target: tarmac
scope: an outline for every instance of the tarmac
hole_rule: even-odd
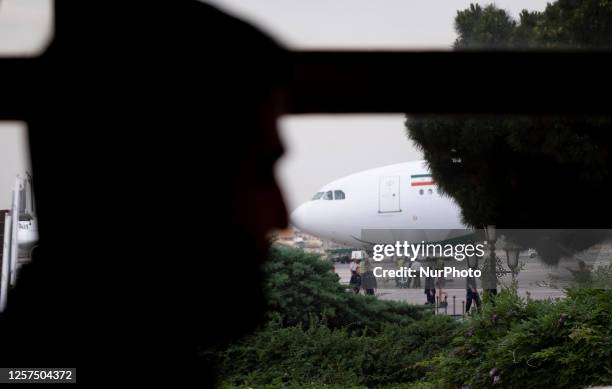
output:
[[[551,299],[561,299],[565,297],[564,288],[570,285],[572,281],[572,273],[565,267],[577,268],[576,260],[564,260],[555,267],[548,266],[537,259],[526,256],[521,256],[519,260],[521,269],[515,274],[519,295],[525,298],[529,297],[536,300]],[[396,286],[394,279],[387,279],[377,278],[378,288],[374,293],[379,299],[401,301],[417,305],[423,305],[426,301],[424,290],[425,279],[421,277],[421,288],[400,288]],[[466,278],[446,278],[444,290],[448,297],[448,305],[444,313],[449,314],[461,315],[463,304],[466,298]],[[348,286],[350,278],[349,264],[335,263],[335,271],[340,279],[340,283]],[[498,291],[511,284],[512,276],[509,272],[501,278],[498,287]],[[372,261],[372,266],[382,266],[386,269],[393,268],[394,263],[379,263]],[[478,290],[482,294],[481,282],[478,281]],[[465,264],[461,265],[465,269]],[[440,308],[440,312],[444,309]]]

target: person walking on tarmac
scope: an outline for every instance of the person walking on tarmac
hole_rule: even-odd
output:
[[[365,291],[365,295],[374,295],[377,287],[377,281],[374,275],[369,262],[369,258],[365,257],[363,261],[359,268],[361,277],[361,286]]]
[[[349,267],[351,272],[351,275],[357,274],[358,262],[360,260],[353,258],[350,263]]]
[[[440,275],[442,276],[436,278],[436,285],[438,288],[438,298],[439,306],[441,307],[445,307],[448,305],[447,300],[447,292],[444,291],[445,283],[445,279],[443,275]]]
[[[362,280],[361,275],[360,275],[358,270],[359,270],[360,259],[353,259],[350,266],[351,270],[351,279],[350,277],[349,285],[355,294],[359,294],[362,282]]]
[[[466,308],[466,313],[470,314],[470,309],[472,305],[473,300],[479,312],[480,311],[481,303],[479,295],[477,290],[476,279],[474,276],[468,276],[466,279],[466,303],[465,310]]]
[[[426,296],[427,300],[426,304],[435,304],[436,289],[435,288],[435,281],[433,277],[429,276],[428,275],[425,279],[424,292]]]

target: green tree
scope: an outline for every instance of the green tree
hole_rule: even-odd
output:
[[[510,45],[512,41],[512,36],[516,28],[517,23],[510,16],[506,11],[499,9],[493,5],[489,5],[484,8],[477,4],[471,4],[469,8],[462,11],[458,11],[455,21],[455,28],[459,36],[454,45],[457,48],[504,48]]]
[[[540,14],[540,22],[534,26],[534,39],[538,41],[541,46],[559,48],[604,49],[609,49],[612,45],[612,0],[559,0],[547,6],[544,12]]]
[[[607,206],[612,195],[610,185],[612,161],[612,120],[608,118],[553,117],[443,117],[411,116],[406,121],[408,135],[422,151],[440,188],[459,203],[465,223],[476,228],[492,223],[502,228],[606,228],[612,214],[612,207]],[[507,12],[492,5],[484,7],[474,5],[456,14],[455,25],[458,36],[454,46],[456,50],[524,48],[603,48],[612,43],[612,1],[571,1],[560,0],[547,6],[543,12],[522,11],[516,21]],[[587,247],[606,236],[603,231],[551,231],[545,240],[524,234],[512,237],[519,243],[537,248],[548,262],[555,262],[559,257]],[[516,92],[519,99],[521,93],[538,93],[537,84],[528,90]],[[499,83],[499,88],[507,88],[500,74],[500,79],[490,81]]]
[[[612,0],[560,0],[548,4],[544,11],[533,11],[523,10],[516,21],[508,12],[493,5],[483,7],[477,4],[471,4],[469,8],[458,11],[455,20],[455,27],[458,37],[454,45],[455,49],[527,49],[531,48],[574,49],[609,49],[612,45]]]

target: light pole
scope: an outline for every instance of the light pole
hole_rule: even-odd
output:
[[[513,281],[515,280],[516,272],[518,266],[518,262],[520,251],[520,247],[512,244],[508,244],[504,249],[506,253],[507,263],[512,272]]]
[[[468,267],[472,269],[477,269],[478,265],[478,256],[474,255],[472,256],[467,256],[467,259]]]
[[[496,259],[495,247],[496,235],[496,229],[495,225],[487,225],[485,230],[486,234],[487,241],[490,246],[489,267],[488,265],[489,272],[489,276],[487,288],[485,289],[485,293],[490,297],[494,296],[497,292]]]

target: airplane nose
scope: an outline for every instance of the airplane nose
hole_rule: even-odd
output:
[[[305,204],[304,204],[302,205],[301,205],[293,211],[290,215],[290,221],[293,226],[300,230],[304,230],[306,226],[306,215]]]

